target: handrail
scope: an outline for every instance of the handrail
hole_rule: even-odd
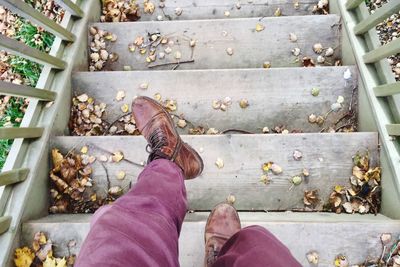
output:
[[[397,0],[390,1],[378,9],[372,14],[369,13],[363,0],[338,0],[338,4],[343,18],[345,27],[348,34],[348,38],[354,52],[354,56],[359,68],[366,95],[372,108],[372,113],[377,124],[377,127],[381,137],[382,146],[388,156],[388,165],[394,177],[395,190],[400,194],[400,170],[399,165],[400,153],[396,139],[390,136],[400,136],[400,83],[395,81],[395,78],[391,71],[386,58],[400,52],[400,39],[395,39],[384,45],[381,45],[376,32],[370,30],[383,21],[400,10],[400,2]],[[380,100],[385,97],[385,101]]]
[[[38,89],[28,86],[24,85],[20,85],[8,82],[0,81],[0,94],[10,95],[14,96],[23,97],[35,98],[40,100],[51,101],[55,100],[55,98],[57,94],[55,92],[43,89]]]
[[[15,13],[19,14],[23,16],[57,36],[67,41],[74,41],[75,37],[72,33],[62,27],[57,23],[44,15],[23,1],[21,0],[0,0],[0,4],[6,7]]]
[[[17,183],[21,182],[25,180],[29,172],[29,169],[27,168],[19,168],[21,169],[16,169],[9,171],[0,173],[0,186],[8,185]]]
[[[14,127],[10,128],[0,128],[0,139],[6,139],[25,138],[37,138],[41,136],[43,132],[43,128],[37,127]]]
[[[393,14],[398,12],[400,9],[400,1],[398,1],[394,0],[389,2],[378,9],[377,9],[375,13],[371,14],[367,19],[363,20],[358,24],[354,27],[354,32],[357,36],[364,33],[371,29],[388,17]]]
[[[30,47],[22,43],[10,38],[0,34],[0,48],[1,48],[14,54],[31,60],[43,64],[47,64],[51,66],[56,69],[65,69],[65,62],[62,60]]]

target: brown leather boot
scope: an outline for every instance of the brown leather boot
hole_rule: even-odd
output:
[[[144,96],[135,98],[132,104],[132,114],[136,123],[136,126],[148,142],[147,150],[150,154],[148,159],[148,163],[156,159],[160,159],[161,158],[170,160],[176,163],[182,169],[186,179],[191,179],[200,175],[203,169],[203,161],[197,152],[187,144],[183,143],[175,127],[175,125],[170,115],[161,104],[150,98]]]
[[[223,246],[228,240],[230,238],[241,229],[241,225],[239,217],[237,212],[234,207],[226,203],[222,203],[217,205],[209,215],[205,229],[205,256],[204,267],[211,267],[215,262],[219,253]]]

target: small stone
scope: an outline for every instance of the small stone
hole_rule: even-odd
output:
[[[226,51],[226,53],[230,56],[234,55],[233,54],[233,48],[227,48]]]

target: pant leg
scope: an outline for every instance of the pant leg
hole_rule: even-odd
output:
[[[186,192],[182,170],[175,163],[160,158],[150,163],[140,175],[137,182],[132,189],[113,204],[99,209],[94,216],[89,234],[83,244],[76,263],[76,267],[96,267],[100,266],[115,267],[127,266],[150,267],[174,267],[179,266],[178,257],[178,240],[181,227],[187,209]]]
[[[259,226],[251,226],[243,229],[230,238],[221,250],[216,261],[212,267],[249,267],[247,266],[256,267],[302,267],[291,254],[287,247],[286,247],[272,234],[264,228]]]

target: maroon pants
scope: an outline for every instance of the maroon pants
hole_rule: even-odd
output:
[[[97,267],[101,266],[114,267],[126,267],[130,266],[147,267],[160,267],[179,266],[178,257],[178,240],[183,220],[187,210],[186,190],[182,171],[176,164],[166,160],[160,159],[150,163],[140,175],[136,184],[129,192],[120,198],[112,205],[106,206],[98,210],[95,214],[91,224],[91,229],[81,249],[75,267]],[[258,267],[282,267],[301,266],[292,256],[287,248],[269,232],[260,226],[252,226],[243,229],[228,240],[222,249],[216,262],[213,267],[243,267],[247,266]]]

